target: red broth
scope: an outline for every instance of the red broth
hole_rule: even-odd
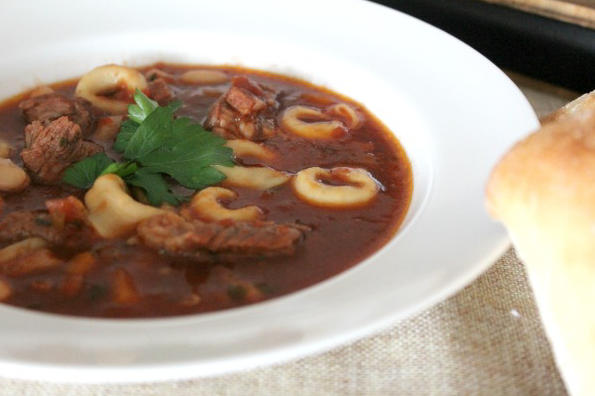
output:
[[[364,168],[382,186],[373,201],[355,208],[332,208],[315,206],[298,198],[290,182],[265,191],[229,186],[239,197],[227,205],[232,209],[254,204],[263,209],[266,220],[281,223],[297,223],[309,227],[290,256],[239,259],[199,264],[190,259],[169,256],[135,241],[134,235],[98,241],[89,249],[51,245],[52,259],[60,262],[50,268],[15,275],[6,263],[0,263],[0,282],[10,287],[10,295],[2,302],[18,307],[60,314],[96,317],[159,317],[201,313],[227,309],[282,296],[321,282],[359,263],[389,241],[400,225],[410,204],[413,183],[410,163],[404,150],[388,129],[362,105],[341,95],[293,78],[236,67],[216,67],[229,76],[245,76],[254,82],[274,88],[277,103],[276,135],[260,142],[276,155],[266,162],[255,158],[236,158],[238,165],[265,165],[293,175],[305,168],[314,167],[330,168],[339,167]],[[294,105],[322,108],[343,102],[354,109],[360,121],[358,126],[333,139],[308,139],[284,131],[279,118],[284,109]],[[205,85],[182,84],[178,78],[184,72],[202,67],[159,64],[140,70],[144,72],[157,68],[175,77],[168,82],[175,96],[184,104],[175,114],[203,123],[212,105],[230,86],[229,80],[222,83]],[[46,199],[73,195],[83,200],[86,191],[62,183],[48,186],[32,182],[24,191],[16,193],[0,192],[3,202],[0,219],[15,211],[46,211]],[[25,93],[2,103],[0,110],[0,138],[10,143],[14,149],[10,157],[16,165],[23,166],[20,153],[25,145],[23,131],[27,124],[17,104],[29,95]],[[130,285],[136,295],[127,302],[117,297],[118,282]],[[77,80],[51,86],[58,92],[73,98]],[[74,275],[70,269],[75,261],[92,262],[84,275]],[[101,143],[109,157],[118,159],[110,141]],[[0,249],[14,243],[0,240]],[[96,109],[98,119],[106,115]]]

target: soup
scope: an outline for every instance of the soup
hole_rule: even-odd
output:
[[[4,102],[0,109],[0,302],[18,307],[60,314],[97,317],[156,317],[202,313],[236,307],[278,297],[321,282],[357,264],[383,246],[395,234],[409,207],[413,183],[410,164],[402,147],[386,127],[359,103],[331,91],[294,78],[242,68],[158,64],[138,69],[112,65],[99,67],[77,80],[37,88]]]

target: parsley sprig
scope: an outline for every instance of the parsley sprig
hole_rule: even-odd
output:
[[[130,105],[128,109],[128,118],[122,123],[114,144],[114,149],[122,154],[123,161],[116,162],[103,153],[96,154],[74,164],[64,171],[62,181],[80,188],[90,188],[99,176],[109,173],[113,173],[121,177],[127,184],[141,188],[145,193],[150,203],[156,206],[164,202],[177,206],[185,197],[173,193],[166,179],[167,175],[184,187],[190,189],[201,189],[224,180],[226,176],[210,165],[232,166],[233,151],[224,145],[226,140],[213,134],[186,117],[174,117],[174,112],[182,105],[178,100],[167,106],[160,106],[137,89],[134,95],[135,104]]]

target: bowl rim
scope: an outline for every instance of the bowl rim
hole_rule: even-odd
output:
[[[414,195],[408,215],[393,240],[360,264],[324,282],[286,296],[245,307],[206,314],[169,318],[119,320],[65,317],[0,305],[0,367],[6,376],[53,381],[100,382],[125,382],[167,380],[212,375],[280,362],[328,349],[374,332],[450,296],[472,281],[501,255],[510,244],[503,228],[491,221],[482,205],[483,181],[500,155],[516,140],[539,125],[528,101],[506,75],[473,49],[432,26],[378,4],[356,0],[305,1],[290,16],[286,11],[286,3],[264,0],[247,3],[231,0],[200,4],[200,10],[216,19],[239,23],[226,29],[211,21],[197,27],[189,16],[165,10],[156,16],[157,1],[150,0],[140,12],[132,2],[105,1],[98,4],[58,1],[60,7],[74,7],[79,11],[105,18],[111,5],[120,8],[122,14],[139,12],[142,20],[130,23],[118,16],[104,25],[88,27],[82,18],[39,38],[30,33],[19,42],[7,40],[0,44],[0,52],[7,55],[0,64],[7,83],[0,87],[0,98],[42,81],[65,80],[102,63],[113,61],[142,65],[165,59],[175,63],[237,64],[291,75],[326,87],[359,101],[392,129],[410,157],[414,175]],[[32,27],[41,20],[48,5],[41,5],[32,16],[18,0],[6,1],[0,27],[11,33],[24,23]],[[218,42],[203,44],[209,54],[187,54],[174,38],[187,43],[215,36]],[[248,47],[252,41],[280,46],[274,55]],[[174,0],[168,4],[174,8],[198,9],[198,4],[188,0]],[[309,6],[320,11],[308,21],[306,33],[300,21]],[[242,18],[257,2],[259,12],[248,25]],[[159,51],[133,44],[149,38]],[[343,29],[357,24],[369,29],[356,34]],[[31,62],[37,58],[42,71],[36,71]],[[233,56],[216,45],[234,49]],[[408,280],[396,290],[393,282]],[[479,129],[490,139],[472,134]],[[357,297],[372,294],[371,302]],[[146,27],[160,18],[154,29]],[[440,226],[453,231],[440,233]],[[83,32],[73,39],[72,31]],[[271,25],[278,34],[270,36]],[[446,103],[439,96],[449,94]],[[390,105],[379,99],[391,98]]]

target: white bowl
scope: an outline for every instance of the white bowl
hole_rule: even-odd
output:
[[[513,142],[539,125],[534,113],[520,91],[501,71],[469,47],[437,29],[388,8],[364,1],[342,0],[288,2],[269,0],[200,2],[179,0],[169,2],[105,0],[99,2],[59,1],[34,3],[11,0],[3,2],[0,18],[0,98],[6,98],[34,85],[77,77],[96,66],[107,63],[144,65],[159,61],[206,64],[234,64],[289,74],[330,88],[362,103],[394,132],[404,146],[412,162],[414,177],[413,201],[402,228],[390,242],[370,258],[334,278],[288,296],[255,305],[218,313],[163,319],[133,320],[107,320],[66,317],[0,306],[0,371],[4,376],[67,381],[122,381],[161,380],[204,376],[277,362],[330,348],[365,335],[443,299],[465,286],[496,260],[509,244],[503,229],[489,219],[483,205],[483,188],[493,164]]]

